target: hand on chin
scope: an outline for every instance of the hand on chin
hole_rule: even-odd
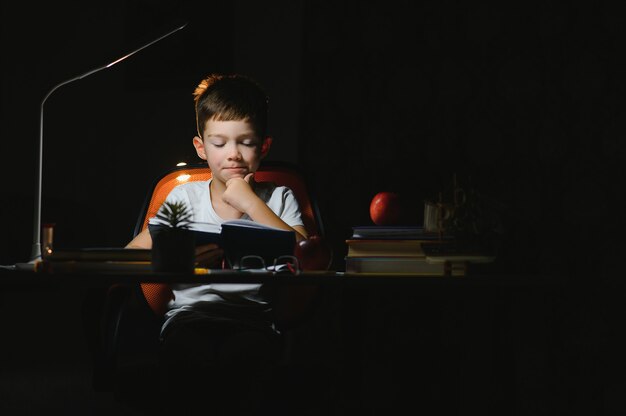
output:
[[[244,177],[231,177],[225,182],[226,188],[222,196],[222,200],[227,204],[243,213],[248,213],[247,208],[250,207],[255,197],[254,191],[252,186],[253,182],[252,178],[253,174],[249,173]]]
[[[254,183],[253,174],[244,169],[240,171],[235,170],[231,171],[226,170],[226,171],[222,170],[222,176],[225,180],[225,182],[228,187],[230,181],[242,180],[251,185]]]

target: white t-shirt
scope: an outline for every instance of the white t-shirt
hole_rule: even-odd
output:
[[[249,323],[255,326],[275,330],[271,322],[264,317],[270,310],[269,302],[261,284],[187,284],[177,283],[171,285],[175,298],[169,302],[162,333],[176,315],[185,312],[177,318],[186,320],[207,319],[218,321],[240,321]],[[211,180],[191,182],[175,187],[166,198],[167,202],[184,201],[191,209],[191,221],[215,224],[221,224],[225,222],[215,211],[211,202],[209,187]],[[255,192],[277,216],[290,226],[303,226],[299,205],[291,189],[268,182],[257,182],[255,188]],[[250,219],[246,214],[241,219]]]

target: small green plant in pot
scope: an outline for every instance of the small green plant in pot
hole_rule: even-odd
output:
[[[156,216],[160,221],[159,226],[151,226],[150,230],[153,242],[152,253],[152,267],[154,271],[161,272],[166,272],[193,273],[195,264],[195,237],[193,232],[189,229],[191,214],[187,205],[183,201],[171,202],[166,201],[160,209]]]

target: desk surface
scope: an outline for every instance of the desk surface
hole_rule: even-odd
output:
[[[114,284],[165,283],[260,283],[286,285],[318,284],[323,285],[350,285],[387,284],[394,285],[413,284],[455,286],[469,286],[550,285],[562,282],[560,277],[544,275],[508,275],[498,274],[455,277],[401,275],[361,275],[330,271],[324,272],[304,272],[298,275],[251,273],[223,270],[213,270],[208,274],[150,273],[94,272],[66,273],[47,273],[17,270],[0,269],[0,289],[13,287],[70,285],[87,286],[108,286]]]

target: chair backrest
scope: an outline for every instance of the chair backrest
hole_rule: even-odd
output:
[[[256,182],[273,182],[280,186],[287,186],[293,191],[300,207],[304,224],[309,236],[317,235],[324,237],[323,223],[313,194],[300,170],[295,165],[285,162],[264,162],[256,172],[255,177]],[[156,180],[147,197],[137,222],[134,235],[138,234],[146,228],[151,217],[155,216],[167,196],[174,187],[187,182],[196,181],[205,181],[213,177],[208,165],[204,164],[178,167],[166,172]],[[164,308],[172,295],[169,285],[157,283],[141,283],[141,289],[146,300],[151,309],[160,316],[164,313]]]

